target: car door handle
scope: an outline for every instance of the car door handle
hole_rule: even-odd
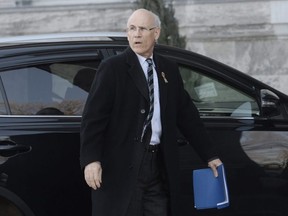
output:
[[[12,141],[7,141],[7,140],[5,141],[0,141],[0,156],[5,157],[10,157],[15,156],[19,154],[29,152],[31,150],[31,146],[19,145]]]

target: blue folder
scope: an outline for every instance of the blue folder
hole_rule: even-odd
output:
[[[225,172],[223,164],[217,167],[218,177],[215,177],[211,168],[193,170],[193,180],[194,200],[196,209],[203,209],[216,208],[221,209],[229,206],[229,200],[228,191]]]

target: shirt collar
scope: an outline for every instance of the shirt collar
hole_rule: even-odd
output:
[[[136,53],[137,56],[141,66],[145,65],[146,63],[146,59],[148,59]],[[155,67],[153,59],[153,55],[150,57],[148,57],[152,59],[153,65]]]

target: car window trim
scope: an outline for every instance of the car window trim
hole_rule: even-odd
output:
[[[11,111],[9,103],[5,89],[3,83],[1,75],[0,76],[0,89],[2,96],[6,111],[7,111],[7,115],[11,115]]]

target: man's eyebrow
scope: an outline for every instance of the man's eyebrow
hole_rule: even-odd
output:
[[[137,25],[130,24],[129,27],[135,27],[142,28],[146,28],[146,27],[141,25],[137,26]]]

